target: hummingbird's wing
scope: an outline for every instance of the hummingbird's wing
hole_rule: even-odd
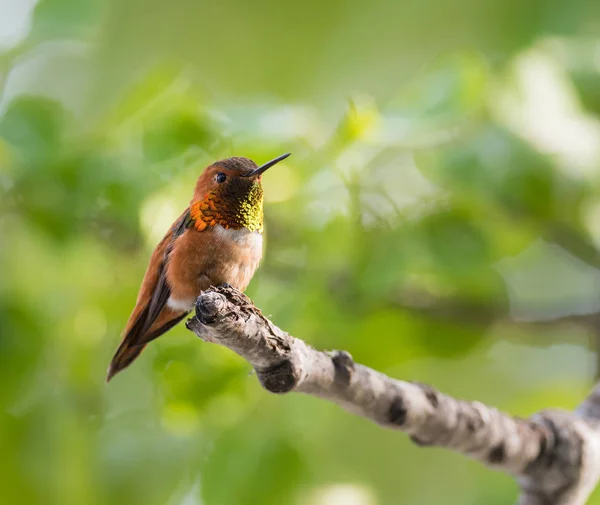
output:
[[[161,335],[181,321],[187,315],[187,311],[182,313],[167,311],[163,312],[171,293],[166,277],[166,266],[175,241],[193,223],[189,207],[180,217],[158,245],[152,255],[149,266],[144,277],[136,305],[125,329],[123,339],[110,364],[107,375],[107,382],[117,373],[127,367],[142,351],[146,343]]]

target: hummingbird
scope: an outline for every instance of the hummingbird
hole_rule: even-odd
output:
[[[228,284],[243,292],[251,280],[262,257],[263,203],[262,174],[268,169],[288,157],[292,153],[286,153],[260,166],[246,157],[233,157],[215,162],[207,167],[198,178],[190,204],[176,221],[153,251],[138,294],[137,301],[123,332],[121,342],[109,366],[106,381],[130,365],[139,355],[148,343],[165,333],[179,323],[194,307],[195,302],[201,291],[213,286]]]

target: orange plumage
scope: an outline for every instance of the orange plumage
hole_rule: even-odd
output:
[[[122,341],[110,364],[107,375],[107,381],[134,361],[148,343],[166,332],[182,320],[193,308],[196,299],[202,289],[226,283],[243,292],[254,275],[262,256],[262,232],[263,226],[261,177],[263,172],[289,155],[285,154],[259,167],[252,161],[246,158],[234,158],[218,161],[207,167],[198,179],[190,205],[177,220],[153,252],[138,295],[136,304],[124,329]]]

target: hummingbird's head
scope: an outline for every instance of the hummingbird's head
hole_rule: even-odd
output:
[[[252,231],[262,231],[263,223],[263,192],[261,182],[263,173],[269,168],[288,157],[291,153],[286,153],[260,166],[250,159],[242,157],[234,157],[218,161],[207,167],[198,179],[191,205],[191,216],[195,222],[195,227],[199,230],[203,230],[210,226],[220,225],[226,228],[239,229],[245,227]]]

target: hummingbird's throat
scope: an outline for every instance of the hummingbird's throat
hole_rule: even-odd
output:
[[[190,214],[194,222],[194,226],[198,231],[202,231],[209,227],[220,225],[227,229],[237,229],[246,228],[251,231],[263,232],[263,190],[259,183],[253,185],[242,192],[227,190],[215,190],[207,194],[204,199],[193,203],[190,208]]]

